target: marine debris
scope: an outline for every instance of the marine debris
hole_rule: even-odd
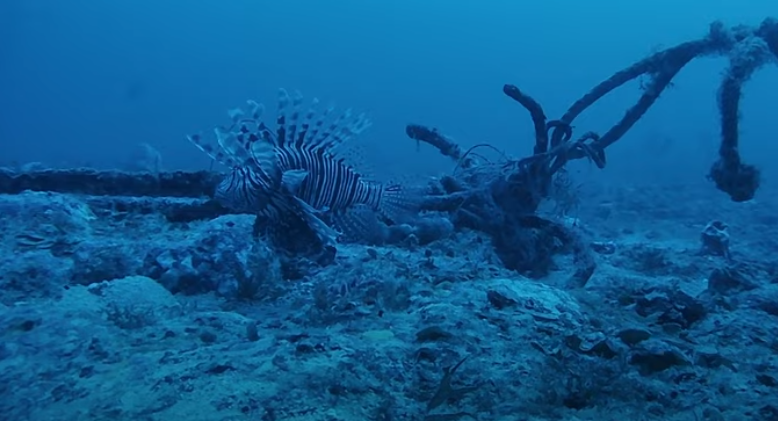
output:
[[[455,226],[479,230],[491,234],[498,252],[506,266],[525,272],[531,262],[536,270],[538,257],[553,254],[561,237],[538,228],[536,211],[559,179],[565,177],[565,165],[572,160],[586,158],[601,169],[606,165],[606,149],[619,140],[645,114],[684,66],[694,59],[709,56],[725,56],[730,62],[719,89],[718,102],[721,119],[721,141],[718,160],[711,167],[708,177],[736,203],[752,199],[760,183],[760,172],[756,167],[742,162],[738,149],[739,143],[738,123],[742,86],[757,69],[778,57],[778,21],[766,18],[758,28],[742,26],[727,28],[720,22],[713,23],[705,37],[657,52],[612,75],[573,103],[561,118],[549,121],[540,103],[514,85],[504,84],[503,93],[517,102],[528,111],[533,122],[535,142],[532,155],[518,159],[504,158],[498,162],[489,162],[479,158],[475,151],[491,145],[480,144],[466,150],[438,130],[417,124],[406,126],[406,133],[411,139],[429,144],[456,163],[456,172],[440,179],[423,205],[424,210],[449,212]],[[616,124],[601,135],[591,131],[582,134],[573,140],[573,122],[583,112],[607,94],[628,82],[643,76],[648,77],[641,96]],[[566,229],[548,220],[544,225],[559,233]],[[564,246],[577,235],[570,234],[561,239]],[[580,253],[584,262],[593,261],[584,253]],[[594,267],[588,267],[582,274],[593,272]],[[584,283],[588,277],[584,276],[578,283]]]
[[[534,125],[535,144],[532,156],[502,162],[495,168],[487,168],[471,155],[472,149],[464,153],[459,145],[435,129],[415,124],[407,125],[406,134],[418,142],[426,142],[454,161],[465,171],[454,179],[446,178],[441,181],[445,194],[428,201],[425,207],[438,210],[458,208],[466,195],[462,191],[483,192],[481,177],[473,183],[473,173],[491,172],[491,188],[502,194],[509,184],[514,196],[523,198],[517,202],[511,201],[507,212],[530,213],[534,212],[556,173],[562,170],[569,160],[587,158],[602,169],[606,164],[605,150],[620,139],[646,113],[681,70],[693,59],[710,56],[725,56],[729,61],[729,68],[725,73],[719,89],[718,98],[721,128],[721,140],[718,159],[712,166],[708,176],[720,190],[728,194],[734,202],[750,201],[760,184],[759,169],[742,162],[739,152],[739,109],[743,85],[757,69],[778,58],[778,21],[769,17],[756,28],[741,26],[727,28],[720,22],[713,22],[706,37],[659,51],[616,73],[593,88],[571,105],[561,118],[552,121],[547,118],[540,103],[514,85],[506,84],[503,88],[504,94],[519,103],[529,112]],[[610,92],[641,76],[648,76],[648,81],[642,85],[643,94],[615,125],[601,135],[593,132],[584,133],[574,141],[572,124],[579,115]]]

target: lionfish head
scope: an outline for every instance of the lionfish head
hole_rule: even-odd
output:
[[[226,174],[222,181],[218,184],[214,193],[214,199],[222,205],[237,212],[255,213],[264,208],[269,200],[269,195],[267,191],[267,187],[262,183],[258,183],[255,175],[250,167],[240,166],[234,166],[231,171]]]

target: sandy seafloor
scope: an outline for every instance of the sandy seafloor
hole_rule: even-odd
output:
[[[260,244],[251,244],[251,216],[226,216],[210,221],[173,226],[154,215],[95,215],[79,198],[40,193],[0,197],[0,258],[0,420],[131,420],[505,420],[778,420],[778,203],[775,192],[763,187],[753,202],[735,204],[708,185],[608,188],[584,198],[576,229],[587,241],[608,246],[595,255],[599,267],[584,288],[567,287],[574,266],[569,255],[557,254],[551,275],[533,280],[502,268],[486,236],[463,231],[429,244],[410,247],[342,246],[336,263],[311,277],[289,282],[278,278],[278,268]],[[713,219],[728,224],[730,258],[703,251],[700,232]],[[207,291],[231,278],[254,279],[255,300]],[[179,263],[188,262],[198,272],[168,280]]]

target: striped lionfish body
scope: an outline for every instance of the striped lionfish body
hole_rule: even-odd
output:
[[[284,177],[280,172],[276,155],[270,142],[256,142],[251,139],[239,139],[233,134],[222,128],[215,128],[216,145],[208,142],[199,134],[187,136],[188,140],[216,161],[230,169],[229,173],[217,186],[214,197],[219,203],[235,211],[255,214],[275,222],[282,226],[292,224],[294,220],[303,221],[325,246],[334,242],[337,233],[319,218],[315,210],[292,193],[299,182],[292,173]],[[260,105],[254,104],[258,111]]]
[[[263,106],[251,100],[248,109],[231,111],[233,126],[217,130],[217,138],[230,140],[220,142],[248,152],[252,159],[244,160],[243,166],[233,167],[232,182],[225,181],[217,192],[219,200],[231,207],[241,209],[256,209],[256,203],[251,203],[252,189],[261,190],[266,188],[254,181],[256,171],[265,174],[285,191],[300,199],[317,212],[329,212],[340,228],[365,226],[347,215],[358,215],[351,210],[367,208],[394,222],[417,209],[418,197],[411,194],[400,184],[386,184],[370,181],[353,166],[338,151],[348,141],[361,133],[370,126],[370,121],[362,115],[354,117],[349,110],[333,119],[331,107],[321,112],[316,110],[319,101],[315,99],[306,111],[302,110],[302,96],[298,94],[293,98],[284,90],[279,90],[276,131],[271,131],[262,120]]]

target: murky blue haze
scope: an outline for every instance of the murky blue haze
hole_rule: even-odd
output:
[[[711,20],[721,20],[728,24],[757,24],[775,8],[769,0],[743,2],[721,1],[584,2],[564,1],[538,2],[494,1],[482,4],[459,1],[245,1],[33,1],[5,0],[0,6],[0,155],[4,161],[40,161],[53,165],[120,166],[143,141],[161,150],[167,168],[200,168],[208,163],[182,136],[221,122],[225,111],[251,97],[272,104],[278,86],[301,91],[304,95],[369,112],[375,124],[364,141],[376,168],[397,171],[437,172],[450,166],[432,150],[417,152],[402,130],[411,121],[438,127],[465,145],[488,141],[516,156],[527,154],[531,144],[531,125],[526,113],[499,92],[504,83],[514,83],[543,103],[551,119],[559,116],[570,103],[613,72],[655,50],[704,35]],[[610,172],[638,178],[654,171],[653,159],[664,160],[674,177],[699,177],[711,160],[718,134],[715,97],[724,60],[707,59],[692,63],[675,81],[675,85],[612,153]],[[743,124],[745,156],[763,165],[776,153],[771,110],[778,70],[774,66],[758,73],[747,87]],[[638,93],[635,83],[615,93],[577,121],[577,130],[603,131],[619,118]],[[655,139],[672,148],[653,155]]]

